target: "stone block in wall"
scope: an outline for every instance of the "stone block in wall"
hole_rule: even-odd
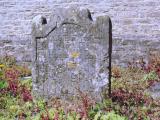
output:
[[[59,9],[51,16],[50,21],[47,21],[45,17],[39,15],[35,17],[33,21],[32,32],[33,39],[32,40],[32,60],[33,66],[32,70],[33,80],[33,90],[36,95],[45,97],[47,99],[52,97],[56,97],[67,100],[73,100],[71,99],[79,96],[80,92],[84,92],[94,99],[98,101],[102,100],[104,98],[109,77],[110,77],[111,67],[112,36],[111,31],[111,22],[108,16],[98,16],[94,22],[90,13],[87,9],[70,8],[68,9]]]

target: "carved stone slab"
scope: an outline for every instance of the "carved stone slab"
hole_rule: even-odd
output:
[[[85,9],[82,10],[74,8],[70,8],[68,9],[60,9],[55,12],[51,17],[48,22],[45,17],[41,16],[36,16],[33,21],[32,31],[33,41],[32,39],[33,54],[32,58],[33,66],[32,73],[33,71],[33,91],[39,96],[44,96],[45,98],[56,97],[69,100],[79,95],[79,91],[86,93],[94,99],[98,101],[104,97],[105,88],[106,89],[109,77],[109,71],[111,59],[111,24],[109,16],[103,16],[97,17],[95,21],[93,21],[89,10]]]

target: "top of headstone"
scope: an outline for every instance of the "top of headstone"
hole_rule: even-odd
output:
[[[48,21],[47,20],[44,16],[41,15],[35,16],[32,22],[32,35],[33,35],[38,38],[44,37],[48,35],[46,34],[49,34],[49,32],[54,30],[54,29],[59,27],[65,24],[73,24],[81,26],[85,26],[87,25],[96,23],[98,21],[104,20],[104,19],[108,21],[108,19],[111,19],[107,16],[98,16],[96,19],[96,21],[93,21],[91,14],[89,10],[84,8],[82,9],[75,7],[72,7],[68,8],[59,8],[53,13]]]

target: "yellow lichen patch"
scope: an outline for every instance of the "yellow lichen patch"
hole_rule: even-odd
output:
[[[68,68],[73,68],[77,67],[77,63],[70,61],[67,63]]]
[[[76,58],[79,57],[80,53],[78,52],[72,52],[71,55],[72,58]]]
[[[2,64],[1,65],[0,63],[0,68],[2,68],[6,66]]]

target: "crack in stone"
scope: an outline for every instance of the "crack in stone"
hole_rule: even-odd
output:
[[[55,27],[50,30],[52,31],[50,31],[44,36],[40,37],[36,37],[36,39],[38,39],[47,38],[50,34],[52,32],[57,28],[57,24]]]
[[[51,29],[52,30],[48,32],[45,36],[39,37],[35,37],[35,39],[39,39],[46,38],[57,28],[59,28],[57,26],[57,22],[55,27]],[[60,26],[60,27],[67,24],[71,24],[76,25],[80,27],[82,27],[82,26],[76,23],[68,22],[63,22]]]
[[[64,22],[60,25],[62,26],[67,24],[71,24],[76,25],[80,27],[82,27],[82,26],[76,23],[68,22]]]

